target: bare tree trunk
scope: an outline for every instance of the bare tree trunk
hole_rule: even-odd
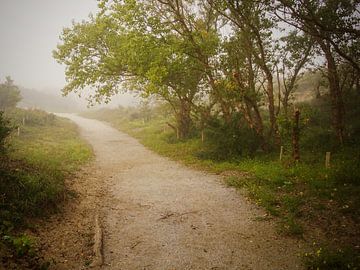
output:
[[[299,125],[300,113],[299,109],[296,109],[294,113],[293,125],[292,136],[292,143],[293,153],[292,153],[294,161],[298,162],[300,159],[300,146],[299,142],[300,136],[300,130]]]

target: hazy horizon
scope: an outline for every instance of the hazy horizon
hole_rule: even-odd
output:
[[[0,33],[2,41],[0,51],[0,82],[4,81],[5,76],[11,76],[15,83],[21,87],[61,95],[60,90],[64,87],[65,83],[64,67],[57,63],[52,56],[52,52],[56,47],[59,42],[59,37],[64,27],[71,26],[72,20],[79,21],[86,20],[90,13],[96,13],[97,9],[97,0],[65,0],[61,1],[31,0],[26,1],[16,0],[0,0]],[[133,103],[135,98],[125,95],[120,98],[116,97],[114,102],[124,105]],[[82,103],[86,99],[82,98],[79,102]]]

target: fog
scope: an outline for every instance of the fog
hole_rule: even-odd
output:
[[[52,52],[59,41],[59,36],[63,28],[71,25],[72,20],[79,21],[86,19],[90,13],[96,13],[97,9],[97,0],[64,0],[60,1],[50,0],[0,0],[0,34],[1,38],[0,49],[0,81],[4,80],[5,76],[11,76],[15,83],[21,87],[26,89],[30,89],[46,93],[45,99],[52,97],[57,100],[60,99],[61,94],[60,90],[65,84],[64,67],[58,64],[52,57]],[[124,105],[133,105],[137,100],[129,95],[118,95],[110,104],[111,106]],[[75,102],[82,108],[86,108],[86,102],[84,97],[80,99],[77,96],[73,95],[65,99],[64,97],[60,101],[72,103]]]

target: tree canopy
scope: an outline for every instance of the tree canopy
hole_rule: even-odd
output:
[[[296,90],[298,80],[307,68],[321,69],[328,80],[332,106],[333,130],[341,144],[345,137],[343,93],[341,88],[344,69],[351,78],[348,89],[359,88],[358,70],[359,62],[359,19],[355,11],[360,4],[348,0],[328,1],[313,0],[309,1],[264,1],[178,0],[161,0],[141,1],[129,0],[119,1],[101,0],[99,4],[99,12],[87,20],[64,29],[54,56],[59,63],[65,64],[67,83],[63,93],[83,91],[88,85],[94,89],[92,100],[96,102],[107,101],[114,95],[123,91],[134,91],[145,97],[152,95],[161,98],[172,106],[181,138],[188,137],[192,125],[204,126],[213,117],[221,118],[226,123],[230,123],[234,117],[240,116],[238,126],[244,125],[253,130],[264,148],[273,143],[277,144],[281,141],[278,124],[278,116],[283,114],[287,117],[292,95]]]

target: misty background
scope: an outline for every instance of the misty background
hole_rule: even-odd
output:
[[[85,98],[86,94],[80,98],[74,94],[62,98],[61,90],[65,84],[64,67],[58,64],[52,57],[52,52],[56,47],[59,41],[59,37],[64,27],[70,26],[73,20],[78,22],[87,19],[90,13],[96,13],[97,9],[97,0],[64,0],[60,1],[50,0],[0,0],[0,34],[1,38],[0,49],[0,81],[3,82],[6,76],[11,76],[15,84],[20,87],[23,99],[19,106],[28,107],[37,107],[50,111],[77,111],[85,109],[87,105]],[[115,107],[119,105],[127,106],[136,104],[136,99],[128,94],[121,94],[113,98],[112,102],[106,106]]]

